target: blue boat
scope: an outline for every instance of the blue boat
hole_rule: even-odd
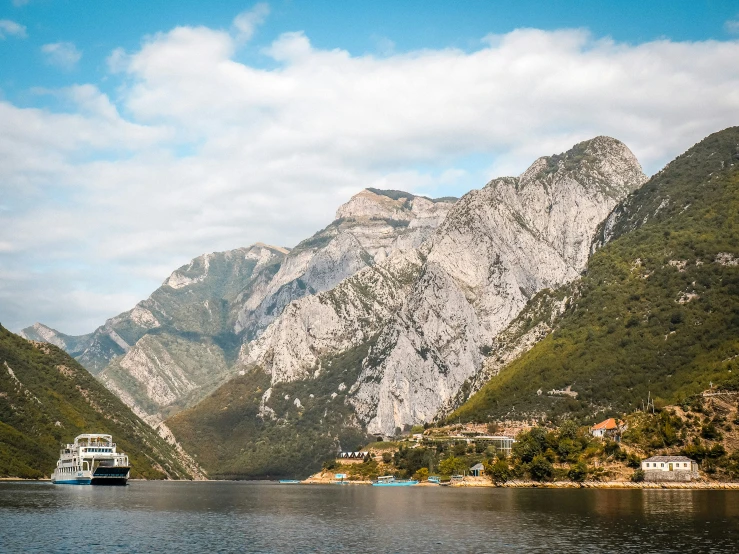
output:
[[[431,483],[436,484],[440,484],[441,482],[440,477],[436,476],[429,476],[428,478],[428,482]]]
[[[300,484],[301,482],[302,481],[298,480],[282,479],[284,480],[279,480],[279,483],[282,484]]]
[[[392,476],[381,476],[383,477],[378,477],[377,481],[372,483],[373,486],[390,486],[394,487],[403,486],[411,486],[419,484],[417,480],[399,480]]]

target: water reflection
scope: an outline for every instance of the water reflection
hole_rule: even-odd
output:
[[[431,488],[380,488],[353,486],[310,486],[233,482],[201,483],[135,483],[123,488],[57,486],[41,483],[0,483],[0,551],[81,552],[104,550],[110,552],[233,551],[252,552],[343,552],[350,549],[366,552],[528,552],[552,551],[629,552],[737,552],[739,532],[739,493],[732,491],[469,489]],[[90,533],[101,528],[105,533]]]

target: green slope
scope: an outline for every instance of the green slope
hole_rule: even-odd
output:
[[[198,459],[211,478],[261,478],[306,477],[320,469],[322,462],[332,458],[338,450],[356,450],[369,439],[357,423],[352,409],[344,402],[348,390],[340,385],[355,382],[361,369],[361,364],[374,340],[332,358],[322,360],[323,372],[314,379],[274,385],[271,389],[270,413],[259,415],[263,395],[270,387],[270,377],[259,368],[232,379],[194,407],[178,414],[166,422],[182,445]]]
[[[49,344],[33,343],[11,333],[0,325],[0,477],[40,478],[51,474],[58,458],[60,442],[73,442],[75,436],[82,433],[96,432],[112,434],[116,443],[130,458],[133,478],[190,478],[189,473],[181,463],[173,449],[70,356],[60,349]]]
[[[572,303],[560,319],[557,330],[503,370],[450,416],[449,420],[480,420],[574,413],[586,417],[600,411],[613,412],[635,409],[650,394],[660,402],[677,402],[687,396],[738,377],[739,364],[739,128],[732,128],[713,134],[683,154],[622,203],[599,229],[601,243],[606,242],[592,257]],[[578,393],[576,398],[546,394],[551,390],[561,390],[569,386]]]

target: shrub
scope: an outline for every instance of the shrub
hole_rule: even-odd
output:
[[[645,472],[641,469],[636,469],[632,475],[631,477],[631,481],[634,482],[643,482],[645,478]]]
[[[549,480],[553,474],[553,466],[543,455],[539,454],[533,458],[529,466],[529,472],[533,480],[538,481]]]
[[[569,471],[567,475],[569,479],[575,482],[582,482],[586,479],[588,472],[587,466],[584,462],[580,461],[572,466]]]
[[[495,485],[500,485],[508,481],[511,477],[511,471],[508,462],[504,459],[497,459],[494,463],[486,465],[486,471]]]
[[[701,437],[708,440],[720,440],[723,436],[721,434],[713,423],[711,423],[702,426],[701,431]]]

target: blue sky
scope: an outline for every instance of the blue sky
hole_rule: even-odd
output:
[[[421,49],[457,48],[468,51],[478,48],[481,37],[492,33],[502,34],[523,26],[544,29],[585,28],[598,37],[611,37],[618,42],[639,43],[665,38],[676,41],[725,40],[733,36],[725,22],[739,18],[739,2],[733,1],[550,1],[458,1],[420,0],[359,2],[355,1],[281,1],[269,2],[270,14],[250,44],[239,54],[239,59],[254,65],[269,65],[272,61],[260,53],[260,49],[285,31],[304,31],[316,48],[326,49],[341,48],[355,55],[383,52],[391,45],[395,52],[403,52]],[[44,101],[28,94],[29,89],[36,87],[57,87],[76,82],[100,82],[101,89],[113,91],[117,80],[107,78],[106,59],[114,48],[136,49],[143,37],[179,26],[204,26],[227,29],[235,15],[251,6],[250,2],[154,1],[129,0],[125,2],[109,0],[91,1],[37,0],[22,1],[5,0],[0,12],[0,19],[9,19],[26,27],[27,40],[0,40],[2,62],[0,87],[6,97],[23,104],[34,105]],[[43,44],[72,41],[84,54],[73,71],[51,71],[40,50]]]
[[[248,245],[260,241],[291,247],[329,222],[337,206],[363,187],[396,188],[433,196],[460,195],[496,176],[521,173],[537,156],[561,152],[581,140],[605,133],[626,142],[649,174],[711,132],[739,123],[739,2],[474,2],[328,2],[324,1],[216,2],[4,0],[0,7],[0,322],[15,331],[38,320],[70,333],[86,332],[147,296],[175,268],[202,253]]]

